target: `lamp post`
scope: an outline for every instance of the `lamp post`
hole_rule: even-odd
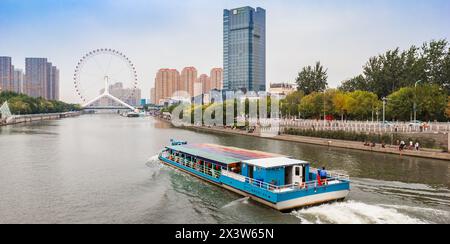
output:
[[[385,118],[385,114],[386,106],[387,98],[385,97],[382,98],[383,104],[383,125],[384,125],[386,121]]]
[[[414,113],[414,124],[417,120],[417,105],[416,101],[417,97],[417,86],[419,82],[420,84],[421,80],[419,80],[415,82],[414,98],[414,105],[413,109]]]
[[[324,112],[323,110],[324,113],[323,116],[324,114],[323,122],[324,120],[324,128],[326,125],[326,94],[327,86],[325,86],[325,88],[323,92],[323,102],[324,102],[323,106],[324,110],[323,108]]]

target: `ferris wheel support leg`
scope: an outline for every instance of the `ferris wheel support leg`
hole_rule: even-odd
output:
[[[106,94],[101,94],[103,95],[100,95],[86,103],[81,107],[84,107],[85,108],[96,102],[102,98],[106,96]]]
[[[138,110],[134,107],[124,102],[119,99],[108,93],[105,93],[99,96],[98,96],[82,106],[85,108],[91,105],[99,100],[104,97],[108,97],[113,100],[126,107],[134,111],[136,111]]]
[[[137,109],[130,105],[111,95],[112,94],[108,94],[104,95],[110,98],[124,106],[129,108],[130,109],[134,111],[138,110]]]

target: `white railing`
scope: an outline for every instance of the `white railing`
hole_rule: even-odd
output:
[[[337,120],[333,121],[313,120],[299,120],[283,119],[280,121],[276,121],[281,127],[288,128],[297,128],[318,130],[335,131],[361,132],[384,133],[396,133],[394,132],[403,133],[415,133],[419,132],[426,133],[443,133],[450,132],[450,123],[446,122],[426,122],[421,125],[408,122],[390,122],[385,124],[381,121],[345,121]]]
[[[346,181],[350,180],[350,179],[349,175],[348,175],[333,171],[327,171],[327,177],[332,179],[341,180],[346,180]],[[314,168],[310,168],[310,172],[316,172],[317,174],[318,169]]]
[[[264,182],[259,181],[245,176],[228,171],[222,169],[222,175],[226,176],[233,179],[251,184],[262,189],[268,190],[277,193],[290,191],[301,190],[306,190],[310,188],[315,188],[326,187],[330,183],[334,182],[341,183],[344,181],[349,181],[349,177],[350,176],[334,172],[331,172],[327,174],[329,176],[326,181],[322,181],[322,185],[316,180],[303,183],[299,184],[293,184],[278,186]]]
[[[184,166],[192,169],[196,171],[215,178],[219,178],[221,174],[221,171],[220,171],[210,168],[207,167],[188,160],[181,157],[171,155],[167,153],[165,156],[163,152],[163,157],[167,158],[170,156],[174,157],[171,159],[170,160],[174,162]]]
[[[246,182],[246,177],[242,175],[237,174],[229,171],[223,170],[222,173],[223,176],[226,176],[233,179],[237,180],[241,182]]]

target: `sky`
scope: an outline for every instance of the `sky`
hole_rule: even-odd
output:
[[[11,56],[15,67],[24,69],[24,57],[46,57],[60,69],[61,97],[62,101],[78,103],[82,101],[75,94],[72,78],[78,60],[91,50],[102,48],[113,48],[126,54],[135,65],[143,98],[149,98],[156,73],[160,68],[175,68],[179,70],[187,66],[195,66],[202,73],[209,74],[212,67],[222,67],[222,46],[223,10],[242,6],[261,7],[266,9],[267,41],[267,83],[293,82],[301,68],[319,61],[328,69],[329,87],[336,87],[344,80],[360,74],[365,63],[371,57],[397,47],[404,49],[434,39],[450,39],[450,0],[247,0],[66,0],[0,0],[0,56]]]

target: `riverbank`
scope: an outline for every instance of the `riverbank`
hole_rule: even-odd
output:
[[[381,145],[376,145],[375,147],[367,146],[360,142],[339,140],[318,138],[282,134],[269,137],[262,136],[258,133],[249,133],[246,131],[228,128],[209,127],[189,126],[187,127],[180,127],[182,128],[196,131],[226,134],[232,134],[276,140],[291,142],[302,143],[324,146],[357,150],[367,151],[381,153],[424,158],[435,159],[450,161],[450,153],[439,151],[441,150],[426,149],[422,149],[419,151],[407,150],[399,151],[396,146],[386,145],[386,147],[382,149]],[[171,122],[167,120],[159,119],[165,122],[169,123]]]
[[[50,120],[66,118],[73,117],[81,115],[81,111],[78,111],[74,112],[55,113],[45,114],[41,114],[19,115],[15,115],[4,120],[0,120],[0,126],[13,125],[13,124],[28,123],[38,121]]]

